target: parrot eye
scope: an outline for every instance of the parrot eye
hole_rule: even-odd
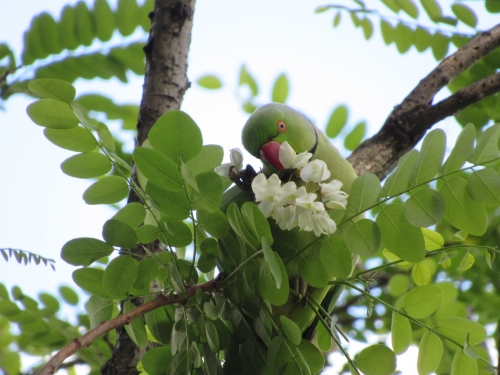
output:
[[[277,127],[279,132],[282,133],[286,131],[287,130],[287,126],[285,122],[281,120],[280,119],[277,123]]]

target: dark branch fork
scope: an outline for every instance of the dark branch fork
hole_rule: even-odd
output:
[[[434,105],[430,104],[436,93],[467,68],[500,45],[500,24],[487,31],[480,34],[443,61],[394,109],[379,132],[373,137],[362,143],[348,159],[353,165],[359,175],[369,172],[383,178],[391,171],[401,156],[415,146],[429,128],[442,119],[488,96],[500,91],[500,74],[496,74],[481,80],[457,92],[446,99]],[[186,76],[187,58],[190,42],[195,0],[155,0],[155,11],[151,14],[152,26],[146,51],[146,70],[143,97],[141,103],[138,125],[138,147],[146,139],[153,124],[161,115],[170,110],[179,109],[184,93],[190,87]],[[52,357],[36,375],[53,374],[65,359],[77,352],[81,347],[88,346],[97,338],[113,329],[129,324],[131,320],[159,307],[173,303],[183,303],[199,289],[205,292],[215,292],[218,282],[214,280],[201,285],[186,287],[186,296],[173,295],[169,296],[161,295],[157,298],[111,320],[104,322],[81,337],[72,341]],[[102,369],[103,374],[136,375],[137,371],[135,367],[141,356],[141,351],[129,340],[127,333],[118,334],[116,347],[112,357]]]
[[[429,75],[424,78],[400,104],[396,106],[376,135],[362,143],[351,155],[348,159],[354,167],[359,176],[368,172],[372,173],[383,179],[395,166],[400,157],[416,145],[428,129],[441,120],[488,96],[500,92],[500,77],[499,73],[493,75],[476,82],[436,104],[432,104],[432,100],[441,89],[477,61],[495,49],[500,46],[500,24],[491,29],[479,34],[451,55],[442,61]]]

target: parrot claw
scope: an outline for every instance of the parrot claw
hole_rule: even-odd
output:
[[[252,192],[251,184],[257,173],[251,165],[247,164],[246,168],[238,172],[235,171],[233,166],[230,168],[228,176],[231,181],[237,185],[240,189],[245,191]]]

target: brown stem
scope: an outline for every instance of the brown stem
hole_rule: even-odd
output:
[[[435,105],[432,105],[432,99],[442,88],[477,61],[496,48],[500,46],[500,24],[491,29],[478,35],[440,63],[434,70],[417,85],[401,104],[395,107],[378,133],[370,139],[364,141],[352,154],[348,159],[359,175],[370,172],[375,174],[382,180],[394,167],[401,156],[415,146],[430,127],[439,121],[457,112],[465,107],[499,91],[498,77],[494,75],[477,82],[464,89]],[[478,90],[484,90],[480,94]]]
[[[35,375],[49,375],[53,374],[66,358],[77,352],[80,348],[90,346],[94,340],[112,330],[130,323],[134,319],[143,315],[150,311],[163,306],[173,304],[185,304],[190,297],[194,296],[198,289],[207,292],[214,291],[217,287],[217,281],[213,280],[203,284],[186,287],[186,293],[182,296],[177,294],[169,296],[161,294],[153,300],[137,307],[108,321],[103,322],[82,336],[73,340],[54,355]]]

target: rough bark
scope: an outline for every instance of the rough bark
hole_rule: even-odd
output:
[[[154,9],[150,15],[151,21],[151,28],[148,42],[144,49],[146,56],[146,63],[144,84],[137,127],[138,133],[136,146],[140,146],[147,138],[151,128],[158,118],[168,111],[180,109],[184,94],[190,85],[187,76],[187,58],[190,44],[195,0],[155,0]],[[136,366],[145,351],[134,344],[123,329],[118,329],[117,334],[117,342],[111,358],[101,369],[103,375],[134,375],[138,374]],[[129,196],[129,202],[140,201],[132,189]],[[136,170],[134,166],[132,175],[132,179],[137,182]],[[141,249],[134,249],[141,253]]]
[[[491,29],[478,35],[454,53],[445,59],[427,76],[423,79],[401,103],[395,107],[378,133],[361,144],[348,159],[354,167],[359,176],[369,172],[382,179],[393,169],[402,155],[414,147],[420,140],[428,129],[441,120],[474,103],[500,90],[500,77],[496,74],[481,80],[459,91],[448,98],[436,104],[432,104],[433,98],[440,90],[461,73],[490,52],[500,46],[500,24]]]

